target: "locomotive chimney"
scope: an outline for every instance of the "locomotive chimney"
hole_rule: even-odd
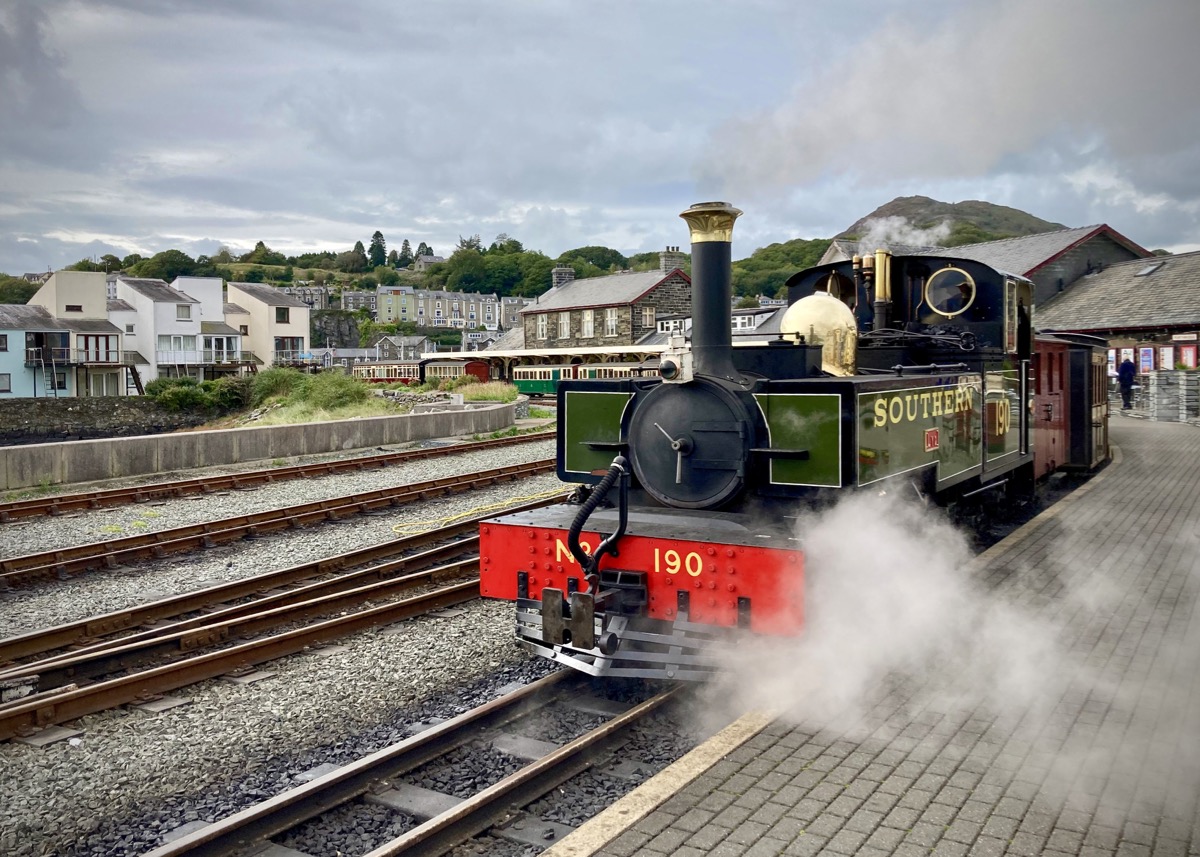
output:
[[[743,377],[732,365],[732,293],[731,240],[734,221],[743,212],[724,202],[708,202],[692,205],[680,215],[689,225],[692,245],[692,325],[691,348],[694,374],[720,378],[740,383]]]

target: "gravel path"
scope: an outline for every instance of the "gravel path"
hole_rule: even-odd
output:
[[[450,618],[423,617],[341,641],[345,648],[288,657],[264,666],[275,676],[245,687],[217,679],[182,690],[193,704],[155,715],[119,710],[82,718],[82,737],[40,749],[6,741],[0,748],[0,855],[139,853],[156,844],[159,833],[187,819],[185,815],[146,822],[142,834],[125,831],[113,840],[113,820],[141,816],[237,777],[286,766],[315,748],[333,746],[402,713],[407,706],[491,674],[519,667],[529,660],[512,642],[512,605],[500,602],[475,602]],[[92,615],[159,597],[338,553],[393,537],[395,524],[437,520],[515,498],[564,487],[551,475],[384,513],[232,545],[136,569],[101,572],[0,596],[0,637]],[[4,554],[15,555],[103,538],[111,528],[151,530],[276,506],[553,456],[553,442],[537,442],[374,471],[285,483],[200,501],[185,500],[6,525],[2,529]]]

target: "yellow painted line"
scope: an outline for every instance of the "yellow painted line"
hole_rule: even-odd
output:
[[[631,827],[734,750],[761,731],[775,719],[775,714],[763,712],[749,712],[641,785],[550,848],[542,852],[541,857],[589,857]]]

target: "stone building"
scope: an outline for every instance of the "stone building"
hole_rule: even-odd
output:
[[[625,273],[582,279],[560,278],[559,284],[520,312],[525,348],[583,348],[634,344],[658,330],[657,320],[660,315],[689,315],[691,311],[691,281],[677,266],[664,270]],[[674,260],[668,256],[667,264]]]

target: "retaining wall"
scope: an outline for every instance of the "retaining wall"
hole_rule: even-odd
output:
[[[279,426],[268,426],[0,447],[0,490],[18,489],[44,484],[64,484],[168,472],[201,467],[336,452],[435,438],[490,433],[514,425],[514,405],[510,403],[436,412]]]

